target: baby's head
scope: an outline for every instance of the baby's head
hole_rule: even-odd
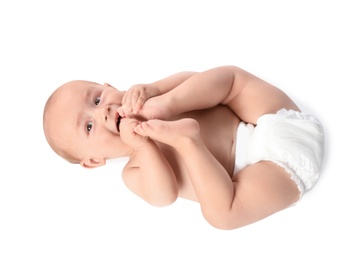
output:
[[[52,149],[61,157],[72,163],[78,163],[85,167],[91,168],[104,165],[107,159],[119,157],[127,155],[130,149],[121,140],[119,133],[119,115],[116,110],[121,106],[122,99],[125,92],[119,91],[108,84],[101,85],[97,83],[88,81],[77,80],[65,83],[54,91],[47,101],[44,109],[43,120],[44,133],[47,140]]]

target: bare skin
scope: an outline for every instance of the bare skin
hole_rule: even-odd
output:
[[[298,192],[294,183],[283,169],[270,162],[261,162],[250,166],[244,169],[238,174],[231,178],[226,170],[214,157],[203,143],[200,133],[200,128],[198,122],[193,119],[188,118],[174,121],[151,120],[138,125],[135,130],[138,133],[173,147],[180,155],[186,166],[188,174],[202,208],[203,213],[210,223],[218,227],[226,229],[247,225],[264,218],[278,211],[295,202],[298,196]]]
[[[104,165],[107,159],[125,156],[129,156],[129,161],[123,170],[122,176],[126,185],[130,190],[149,203],[156,206],[167,206],[179,197],[199,202],[205,219],[213,226],[223,229],[235,229],[260,220],[290,206],[299,198],[299,190],[286,171],[273,163],[263,161],[249,166],[234,174],[236,134],[240,121],[256,124],[259,117],[268,113],[274,113],[282,108],[299,110],[292,100],[282,91],[238,67],[226,66],[209,70],[201,73],[189,72],[177,74],[151,84],[136,85],[126,92],[117,92],[112,86],[86,82],[75,82],[64,85],[45,115],[44,127],[48,140],[52,142],[54,147],[64,145],[69,152],[76,151],[79,162],[83,167],[92,168]],[[118,132],[116,124],[117,113],[123,117],[120,122]],[[85,91],[91,94],[84,95]]]
[[[123,179],[126,185],[136,194],[150,203],[156,206],[164,206],[173,202],[178,196],[190,200],[199,201],[189,175],[186,163],[175,148],[161,141],[151,138],[141,140],[142,142],[134,153],[131,154],[130,159],[123,171]],[[210,109],[187,112],[172,118],[172,120],[176,120],[180,118],[191,118],[198,122],[199,131],[199,135],[202,139],[204,144],[227,173],[229,179],[232,178],[235,160],[235,145],[236,133],[240,120],[232,111],[225,106],[217,106]],[[163,174],[168,177],[160,179],[168,180],[168,184],[161,185],[153,176],[160,176],[163,171],[158,170],[152,175],[150,169],[155,168],[155,162],[158,161],[154,156],[154,151],[146,154],[144,160],[140,160],[140,156],[155,142],[160,151],[172,167],[172,172],[168,171]],[[176,194],[169,192],[164,188],[177,185],[177,189],[173,190]],[[161,191],[160,197],[155,198],[147,194],[154,195]],[[135,123],[135,128],[134,130],[137,134],[139,123]],[[151,188],[156,191],[150,192]],[[143,186],[140,182],[144,182]],[[149,192],[145,192],[146,188]],[[221,138],[224,141],[220,142]]]
[[[176,151],[177,165],[185,165],[177,175],[184,179],[188,177],[193,189],[188,188],[181,196],[199,201],[205,217],[213,226],[224,229],[231,229],[241,227],[257,221],[286,208],[297,200],[299,196],[299,191],[296,185],[285,170],[271,162],[260,162],[245,168],[232,177],[229,166],[235,162],[235,135],[238,125],[225,122],[240,122],[240,120],[256,124],[258,118],[264,114],[276,112],[282,108],[299,110],[292,100],[284,93],[275,87],[248,73],[238,68],[232,67],[223,67],[210,70],[192,77],[173,89],[164,94],[150,99],[139,112],[149,118],[168,118],[177,119],[181,117],[171,117],[186,111],[195,111],[190,115],[182,115],[181,118],[189,117],[194,119],[182,119],[174,122],[155,120],[151,120],[141,123],[135,128],[135,132],[172,147]],[[203,116],[198,117],[201,109],[214,106],[220,104],[226,106],[233,111],[233,119],[222,121],[222,117],[208,115],[206,122],[202,120]],[[209,135],[201,129],[212,129],[222,124],[216,135]],[[215,149],[220,143],[231,145],[224,150],[223,148]],[[228,156],[221,158],[216,156],[221,149]],[[127,184],[127,169],[124,173],[124,179]],[[138,190],[136,183],[131,189]],[[184,190],[182,186],[179,182],[179,190]]]

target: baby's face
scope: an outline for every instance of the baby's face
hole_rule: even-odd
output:
[[[118,127],[119,121],[118,122],[119,115],[116,110],[121,106],[122,99],[125,92],[119,91],[107,84],[101,85],[96,83],[84,81],[73,81],[63,85],[59,89],[58,95],[50,109],[47,124],[48,132],[55,142],[57,146],[61,146],[70,153],[75,154],[79,158],[96,162],[100,160],[125,156],[130,152],[130,148],[121,141]]]

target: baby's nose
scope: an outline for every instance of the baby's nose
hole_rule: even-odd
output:
[[[107,121],[109,118],[110,114],[110,110],[111,110],[110,106],[103,106],[105,107],[100,107],[99,109],[99,113],[102,119],[103,120]]]

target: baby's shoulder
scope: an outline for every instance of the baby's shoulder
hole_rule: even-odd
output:
[[[137,155],[135,155],[137,154],[133,155],[129,157],[128,156],[128,161],[125,162],[123,169],[123,173],[128,172],[133,169],[138,168],[139,168],[139,164],[137,159]]]

